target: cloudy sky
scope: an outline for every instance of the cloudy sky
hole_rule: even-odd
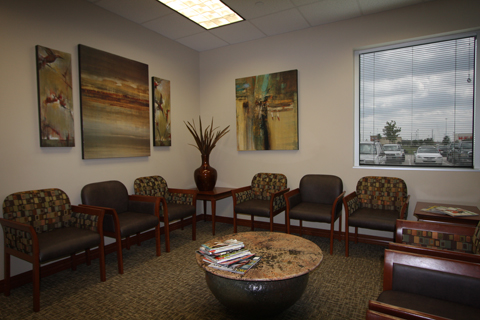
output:
[[[474,65],[475,37],[465,38],[371,53],[360,54],[360,141],[369,140],[370,135],[382,134],[387,121],[393,120],[401,130],[399,134],[404,140],[432,138],[436,141],[441,142],[446,133],[452,141],[455,133],[472,133],[473,123]]]

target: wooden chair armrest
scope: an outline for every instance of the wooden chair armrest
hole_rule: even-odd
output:
[[[343,204],[343,199],[346,192],[347,191],[343,191],[334,201],[333,205],[332,206],[332,215],[334,216],[340,212],[341,214],[341,207]],[[337,211],[337,207],[339,207],[338,209],[338,213]]]
[[[299,187],[295,189],[290,191],[284,194],[284,196],[286,203],[287,208],[291,208],[294,207],[301,202],[300,191]]]
[[[33,233],[37,233],[36,232],[32,225],[17,222],[15,221],[9,220],[2,218],[0,218],[0,224],[4,227],[8,227],[10,228],[19,230],[33,234]]]
[[[480,255],[469,253],[447,250],[438,249],[432,248],[421,247],[407,244],[399,243],[395,243],[391,242],[393,243],[389,243],[389,249],[406,252],[417,253],[415,254],[425,255],[450,259],[471,262],[476,263],[480,263]]]
[[[349,203],[356,200],[353,200],[357,198],[357,194],[355,191],[343,197],[343,200],[345,211],[346,216],[350,216],[352,213],[356,211],[356,209],[354,210],[350,210]]]
[[[459,225],[455,224],[443,223],[428,221],[417,221],[398,219],[396,223],[396,227],[395,242],[401,243],[403,238],[403,229],[409,229],[426,231],[435,232],[448,233],[458,235],[473,236],[476,228],[475,226]]]
[[[440,316],[433,315],[418,311],[400,307],[373,300],[369,300],[368,306],[368,310],[370,310],[397,317],[401,319],[412,320],[446,320],[448,319]]]
[[[72,212],[72,216],[75,216],[75,218],[79,218],[77,215],[78,213],[93,216],[97,216],[96,224],[92,223],[88,223],[89,219],[77,219],[75,226],[83,229],[87,229],[98,232],[103,237],[103,223],[105,212],[105,210],[97,208],[83,206],[79,206],[71,205]]]
[[[405,201],[402,205],[401,211],[400,214],[400,219],[405,219],[407,217],[408,213],[408,207],[410,196],[411,195],[408,195]]]
[[[33,262],[39,259],[39,246],[37,234],[33,226],[26,224],[0,218],[0,224],[2,225],[4,233],[4,241],[5,239],[4,247],[5,253],[8,253],[26,261]],[[31,239],[31,246],[27,245],[22,241],[18,241],[18,236],[19,237],[26,238],[28,243],[28,238],[27,234],[29,234]],[[17,240],[12,240],[16,238]]]

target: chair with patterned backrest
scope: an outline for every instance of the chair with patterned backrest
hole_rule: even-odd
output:
[[[345,254],[348,258],[349,240],[349,227],[355,227],[355,242],[358,243],[358,228],[364,228],[376,230],[395,232],[396,219],[407,219],[409,198],[406,184],[403,179],[392,177],[368,176],[360,179],[357,184],[355,191],[344,197],[345,217],[345,235],[346,249]]]
[[[169,188],[164,178],[160,176],[149,176],[137,178],[134,182],[134,188],[135,194],[140,195],[160,197],[161,201],[160,213],[160,219],[163,219],[164,225],[165,240],[166,246],[166,251],[170,253],[170,229],[169,225],[171,221],[181,220],[181,228],[183,231],[184,223],[183,219],[192,216],[192,240],[196,240],[196,190],[180,189]]]
[[[277,173],[257,173],[252,180],[251,185],[232,190],[232,194],[234,207],[234,233],[237,233],[237,214],[244,214],[251,215],[251,229],[254,230],[254,216],[258,216],[270,218],[270,231],[273,231],[273,217],[286,209],[284,194],[290,190],[287,187],[287,179],[285,175]]]
[[[330,254],[333,254],[333,247],[334,225],[335,221],[339,218],[339,230],[338,238],[341,239],[342,209],[344,192],[342,179],[333,175],[310,174],[304,176],[300,181],[299,188],[290,191],[285,194],[286,204],[286,217],[287,233],[290,233],[290,219],[299,219],[300,235],[302,235],[302,220],[327,223],[330,223]]]
[[[100,273],[101,282],[106,280],[103,232],[102,228],[104,212],[103,210],[76,206],[72,206],[67,195],[60,189],[54,188],[13,193],[6,197],[3,203],[3,216],[0,220],[4,234],[5,273],[4,286],[5,297],[10,295],[10,256],[14,256],[33,264],[33,309],[37,312],[40,308],[40,265],[47,262],[70,256],[72,270],[76,270],[76,253],[85,251],[86,263],[90,266],[90,248],[99,247]]]
[[[480,222],[477,226],[461,225],[446,223],[426,221],[412,221],[399,219],[396,223],[396,230],[395,243],[390,243],[388,248],[396,250],[441,257],[471,262],[480,263]]]
[[[151,229],[155,229],[156,255],[161,256],[160,229],[159,211],[160,203],[160,198],[136,195],[129,195],[127,189],[123,183],[119,181],[103,181],[85,185],[81,191],[82,206],[103,208],[105,212],[103,228],[104,235],[116,239],[118,271],[122,275],[123,271],[122,239],[125,238],[126,248],[130,250],[130,237],[136,234],[137,245],[141,244],[141,238],[140,234]]]

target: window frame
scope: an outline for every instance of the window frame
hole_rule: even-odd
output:
[[[480,171],[480,130],[478,126],[480,123],[480,115],[477,109],[477,94],[480,89],[480,79],[477,75],[478,67],[480,60],[478,53],[480,44],[480,29],[477,29],[465,32],[450,33],[446,35],[442,35],[430,36],[407,40],[386,44],[382,44],[356,49],[354,49],[354,142],[354,168],[368,169],[405,170],[438,171]],[[469,36],[476,36],[477,40],[475,48],[475,87],[473,107],[473,144],[474,148],[473,163],[473,168],[458,167],[450,166],[433,167],[411,166],[366,165],[360,165],[359,153],[360,137],[360,55],[366,53],[384,50],[396,49],[402,47],[419,45],[429,43],[456,39]]]

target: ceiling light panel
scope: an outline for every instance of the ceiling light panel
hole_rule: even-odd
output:
[[[223,4],[221,0],[189,0],[191,1],[183,0],[157,0],[188,18],[206,29],[211,29],[243,20],[243,18],[241,17],[228,7]]]

